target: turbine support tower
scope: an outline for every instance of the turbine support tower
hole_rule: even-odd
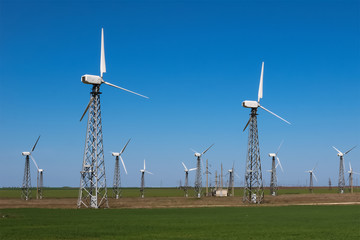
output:
[[[113,197],[117,199],[122,196],[121,183],[120,174],[119,157],[120,156],[116,156],[115,161],[114,177],[113,182]]]
[[[197,167],[196,171],[195,188],[195,196],[198,198],[200,198],[202,194],[202,183],[201,166],[201,158],[199,157],[197,157]]]
[[[243,201],[251,203],[262,203],[264,196],[262,176],[261,168],[260,153],[258,134],[257,121],[257,108],[252,108],[251,111],[249,122],[248,146],[247,155],[246,165],[245,180],[244,192]]]
[[[30,158],[28,154],[25,158],[25,163],[24,174],[22,188],[22,199],[26,200],[30,200],[31,198],[31,184],[30,167]]]
[[[278,191],[277,180],[276,169],[275,156],[273,156],[272,159],[272,166],[271,175],[270,190],[270,194],[274,196],[276,196]]]
[[[101,92],[99,90],[101,85],[94,84],[92,89],[90,102],[89,105],[89,110],[87,128],[85,147],[82,169],[80,173],[81,176],[80,181],[80,186],[78,202],[77,204],[78,208],[84,207],[89,208],[101,208],[99,207],[109,208],[108,203],[106,183],[105,167],[103,145],[102,123],[101,119],[100,96]]]
[[[310,172],[310,177],[309,192],[312,193],[313,193],[313,172]]]
[[[340,156],[340,160],[339,173],[339,179],[338,183],[339,193],[344,193],[345,185],[344,167],[344,160],[343,156]]]
[[[140,187],[141,198],[144,198],[144,193],[145,183],[144,176],[145,172],[142,172],[141,179],[141,189]]]
[[[185,197],[188,197],[188,171],[186,171],[185,174],[185,184],[184,189],[185,193]]]

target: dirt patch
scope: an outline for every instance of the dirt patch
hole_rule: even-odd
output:
[[[110,208],[181,208],[204,207],[235,207],[258,206],[253,204],[243,203],[242,197],[204,197],[200,199],[195,198],[173,197],[151,197],[143,199],[137,198],[125,198],[117,199],[109,198],[109,204]],[[275,196],[265,196],[264,203],[260,206],[275,206],[298,205],[324,205],[347,204],[360,204],[360,193],[354,194],[294,194]],[[46,199],[38,200],[34,199],[27,201],[19,199],[0,199],[0,208],[64,208],[73,209],[77,208],[77,198],[54,198],[52,199]]]

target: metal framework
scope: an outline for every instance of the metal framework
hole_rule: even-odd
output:
[[[117,199],[122,196],[121,182],[120,173],[119,156],[116,156],[115,159],[114,180],[113,178],[113,197]]]
[[[340,156],[340,160],[339,175],[339,179],[338,183],[339,193],[344,193],[345,185],[344,167],[344,161],[343,156]]]
[[[229,170],[229,179],[228,192],[228,196],[234,196],[234,174],[233,170],[234,172],[233,168],[230,172]]]
[[[23,178],[22,191],[21,198],[25,200],[30,200],[31,198],[31,183],[30,166],[30,158],[28,154],[25,158],[25,163],[24,174]]]
[[[277,178],[276,169],[275,156],[273,156],[272,159],[272,167],[271,172],[270,189],[270,194],[274,196],[276,196],[278,191]]]
[[[249,123],[248,144],[248,148],[247,155],[245,177],[244,192],[243,201],[251,203],[262,203],[264,196],[262,176],[261,168],[260,153],[258,134],[257,121],[257,108],[252,108],[251,111]]]
[[[141,198],[144,198],[145,182],[144,176],[145,172],[141,172],[142,176],[141,174],[141,186],[140,190]]]
[[[185,197],[188,197],[188,171],[185,171],[185,186],[184,187]]]
[[[197,167],[196,171],[195,188],[195,197],[196,197],[200,198],[202,195],[202,183],[201,166],[201,158],[199,157],[197,157]]]
[[[309,192],[312,193],[313,193],[313,172],[311,171],[310,173],[309,171],[310,177]]]
[[[81,173],[79,195],[77,206],[79,208],[84,207],[89,208],[98,208],[102,207],[107,208],[109,207],[108,203],[106,183],[105,167],[103,145],[102,123],[101,118],[100,96],[101,92],[99,90],[101,85],[93,85],[90,102],[90,106],[88,116],[87,130],[86,137],[84,155]]]
[[[42,192],[43,188],[43,169],[39,169],[38,171],[37,178],[37,199],[42,199],[43,197],[43,190]]]

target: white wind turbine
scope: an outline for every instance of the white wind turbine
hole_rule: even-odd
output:
[[[199,198],[201,197],[202,185],[201,165],[201,158],[214,144],[211,145],[211,146],[206,149],[206,150],[201,153],[198,152],[192,149],[191,149],[194,153],[194,154],[197,159],[197,163],[195,185],[195,195]]]
[[[349,176],[349,180],[350,190],[352,194],[353,192],[353,174],[357,174],[360,175],[360,173],[354,172],[351,166],[351,164],[349,161],[349,172],[348,170]]]
[[[104,44],[104,32],[102,28],[101,35],[101,46],[100,69],[100,76],[86,74],[81,77],[81,82],[85,84],[92,84],[92,90],[90,93],[90,100],[80,120],[80,122],[88,111],[88,116],[86,137],[84,154],[80,179],[80,186],[77,206],[79,207],[93,208],[108,207],[108,203],[106,181],[105,167],[103,143],[102,120],[101,116],[100,91],[100,86],[104,84],[132,93],[145,98],[149,98],[145,96],[105,81],[102,76],[106,71]]]
[[[22,152],[22,155],[25,156],[25,164],[23,180],[22,189],[22,199],[29,200],[31,197],[31,184],[30,165],[30,158],[31,158],[37,169],[37,172],[39,169],[34,158],[32,157],[32,153],[35,149],[38,142],[40,138],[40,136],[39,136],[30,152]],[[38,185],[37,183],[37,187],[38,189]]]
[[[118,199],[120,196],[121,198],[121,179],[120,172],[119,159],[120,159],[124,169],[124,170],[127,175],[127,171],[122,157],[120,156],[122,155],[131,139],[129,139],[125,146],[123,148],[120,152],[112,152],[112,156],[116,157],[115,158],[114,178],[113,183],[113,194],[116,199]]]
[[[260,105],[260,101],[263,96],[263,82],[264,66],[264,62],[262,62],[260,81],[258,93],[258,101],[252,101],[246,100],[242,102],[242,106],[246,108],[251,108],[250,118],[244,128],[243,131],[249,126],[248,143],[245,178],[244,195],[243,200],[247,202],[256,203],[261,203],[264,197],[263,186],[262,174],[261,170],[260,151],[258,135],[257,118],[257,111],[259,107],[287,123],[289,124],[291,123],[282,118],[264,107]]]
[[[310,175],[310,179],[309,190],[312,194],[313,190],[313,177],[315,178],[316,182],[318,181],[315,175],[314,171],[317,165],[318,164],[316,164],[313,169],[306,171],[304,172],[308,172]]]
[[[191,171],[193,171],[197,169],[198,168],[194,168],[188,169],[184,163],[182,161],[183,168],[184,166],[185,176],[185,184],[184,189],[185,193],[185,197],[188,197],[188,173]]]
[[[337,148],[333,146],[334,149],[339,153],[336,155],[340,157],[339,175],[339,180],[338,185],[339,189],[339,193],[344,193],[345,183],[345,178],[344,173],[345,169],[344,160],[344,155],[348,154],[349,152],[353,150],[356,146],[355,146],[349,150],[344,153],[343,153],[337,149]]]
[[[141,174],[141,188],[140,190],[141,194],[141,198],[144,198],[144,191],[145,185],[145,181],[144,177],[145,173],[152,174],[152,175],[154,174],[146,170],[145,158],[144,160],[144,168],[140,170]]]

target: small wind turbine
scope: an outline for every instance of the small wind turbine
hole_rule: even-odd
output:
[[[353,174],[357,174],[360,175],[360,173],[354,172],[351,166],[351,164],[349,161],[349,169],[348,174],[349,172],[349,178],[350,192],[353,193]]]
[[[259,107],[287,123],[289,124],[291,123],[282,118],[264,107],[260,105],[260,101],[263,96],[263,82],[264,66],[264,62],[262,62],[261,74],[260,79],[258,94],[258,101],[252,101],[246,100],[242,102],[242,106],[246,108],[251,108],[250,118],[243,130],[244,132],[249,125],[248,144],[245,178],[244,196],[243,200],[247,202],[256,203],[262,203],[264,195],[263,188],[263,184],[261,168],[260,153],[258,134],[257,119],[257,111]]]
[[[184,166],[185,176],[185,184],[184,189],[185,193],[185,197],[188,197],[188,173],[191,171],[196,170],[196,168],[188,169],[184,163],[182,161],[183,168]]]
[[[27,200],[29,200],[31,197],[31,184],[30,165],[30,158],[31,158],[38,170],[37,164],[32,156],[32,152],[34,151],[37,144],[40,138],[40,136],[39,136],[30,152],[22,152],[22,155],[25,156],[25,164],[23,180],[22,189],[22,199]]]
[[[282,141],[279,146],[276,153],[269,153],[269,155],[272,159],[272,169],[267,171],[271,172],[270,189],[270,194],[274,196],[278,195],[277,194],[278,188],[277,182],[277,178],[276,169],[279,165],[283,173],[283,169],[280,160],[278,156],[279,151],[283,143],[283,141]],[[276,159],[278,163],[276,165]]]
[[[228,186],[228,195],[230,196],[234,196],[234,161],[233,164],[232,168],[228,170],[229,177]]]
[[[194,153],[194,154],[197,159],[197,167],[195,183],[195,195],[199,198],[201,197],[202,191],[202,183],[201,166],[201,159],[202,155],[204,155],[214,144],[211,145],[211,146],[206,149],[206,150],[201,153],[198,152],[192,149],[191,149]]]
[[[145,159],[144,160],[144,168],[140,170],[141,174],[141,188],[140,190],[141,194],[141,198],[144,198],[144,191],[145,185],[145,181],[144,177],[145,173],[152,174],[152,175],[154,174],[146,170]]]
[[[34,158],[31,156],[32,159],[37,169],[37,191],[36,198],[38,199],[42,199],[43,195],[42,197],[43,180],[43,171],[44,171],[43,169],[39,169],[39,168]]]
[[[112,156],[115,156],[115,167],[114,171],[113,190],[113,195],[117,200],[120,196],[121,197],[122,190],[121,189],[121,179],[120,174],[119,157],[121,161],[126,174],[127,174],[127,171],[123,160],[121,156],[122,155],[131,139],[129,139],[125,146],[123,148],[120,152],[112,152]]]
[[[315,175],[314,171],[316,167],[317,164],[316,164],[313,169],[306,171],[304,172],[308,172],[310,175],[310,181],[309,190],[312,194],[313,192],[313,177],[315,178],[316,182],[318,181]]]
[[[340,157],[339,175],[339,180],[338,185],[339,189],[339,193],[344,193],[345,183],[345,178],[344,173],[345,169],[344,160],[344,155],[348,154],[349,152],[353,150],[356,146],[355,146],[349,150],[344,153],[343,153],[337,149],[337,148],[333,146],[334,149],[339,153],[336,155]]]

